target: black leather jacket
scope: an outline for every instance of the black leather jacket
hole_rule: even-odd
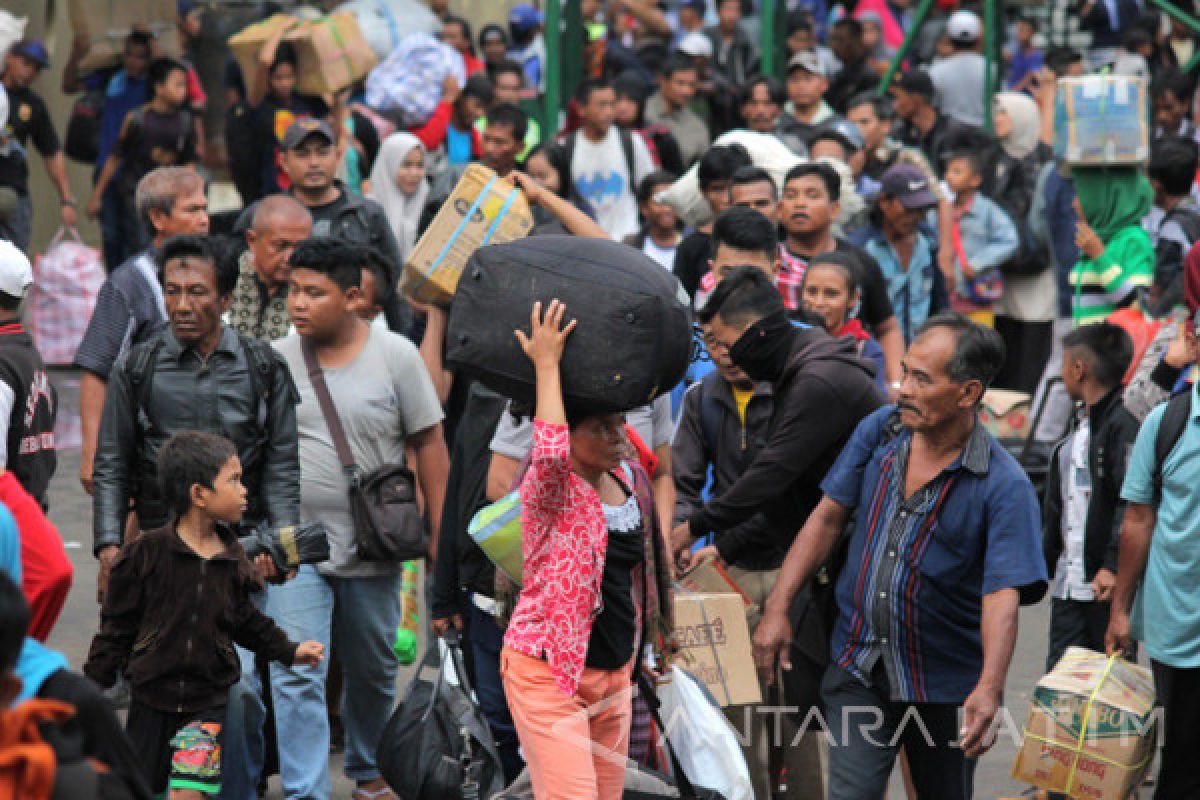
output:
[[[226,326],[216,350],[205,360],[189,348],[184,348],[169,328],[131,350],[117,362],[109,378],[94,468],[94,550],[121,544],[129,502],[133,497],[142,531],[164,526],[171,517],[162,500],[157,478],[157,461],[160,448],[172,434],[184,430],[199,430],[224,435],[236,444],[249,494],[248,522],[268,519],[273,526],[298,522],[300,479],[295,405],[299,398],[285,361],[267,345],[259,344],[266,355],[260,375],[251,376],[251,360],[237,332]],[[139,376],[139,353],[147,369]]]

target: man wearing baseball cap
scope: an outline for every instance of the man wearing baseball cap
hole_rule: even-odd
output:
[[[781,117],[779,127],[781,132],[801,139],[806,145],[818,127],[835,117],[834,111],[825,101],[823,96],[829,85],[825,67],[815,50],[802,50],[793,55],[788,63],[786,85],[788,100],[785,113]]]
[[[324,119],[310,117],[297,120],[288,127],[281,142],[282,168],[290,183],[289,194],[308,210],[312,218],[311,236],[316,237],[333,237],[374,248],[386,258],[393,268],[393,274],[388,276],[389,285],[395,285],[402,262],[398,244],[381,206],[375,201],[352,192],[336,177],[339,161],[336,134]],[[402,333],[407,332],[411,319],[404,301],[394,294],[385,311],[390,329]],[[251,225],[259,206],[257,202],[244,209],[235,224],[235,233],[243,235]]]
[[[54,430],[57,408],[57,393],[49,380],[43,363],[30,335],[24,330],[20,320],[20,307],[34,278],[28,258],[11,242],[0,239],[0,444],[0,470],[7,469],[34,499],[45,507],[46,490],[57,464]]]
[[[981,19],[971,11],[959,10],[951,14],[946,23],[946,33],[954,51],[951,56],[933,65],[930,69],[930,76],[937,92],[940,112],[964,123],[975,126],[982,126],[984,117],[983,95],[986,67],[986,61],[978,51],[978,47],[983,28]]]
[[[919,149],[939,174],[944,173],[946,156],[962,146],[963,139],[978,131],[939,111],[934,105],[935,89],[929,74],[922,69],[911,69],[900,76],[891,86],[890,93],[893,99],[895,114],[902,122],[898,137],[902,144]]]
[[[44,161],[47,172],[59,196],[62,222],[65,227],[74,227],[76,220],[75,201],[68,181],[61,144],[44,101],[30,87],[44,69],[50,66],[49,55],[44,45],[37,39],[26,39],[14,44],[5,57],[3,73],[0,80],[8,94],[9,104],[8,130],[12,136],[26,150],[31,139]],[[27,192],[20,200],[21,206],[18,210],[22,228],[17,243],[23,250],[27,246],[32,224],[32,206]]]

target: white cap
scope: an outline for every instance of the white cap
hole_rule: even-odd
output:
[[[699,57],[707,57],[711,58],[713,55],[713,49],[711,40],[704,33],[697,31],[691,31],[682,38],[677,47],[678,51],[690,56]]]
[[[0,239],[0,292],[18,298],[23,298],[28,288],[33,282],[33,275],[30,263],[27,257],[9,241]]]
[[[946,25],[946,33],[952,41],[964,43],[972,43],[978,41],[982,33],[982,23],[980,17],[974,13],[966,10],[959,10],[951,14]]]

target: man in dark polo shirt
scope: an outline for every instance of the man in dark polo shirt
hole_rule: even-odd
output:
[[[68,228],[74,227],[76,220],[75,202],[68,181],[62,147],[46,106],[41,97],[29,87],[50,64],[48,53],[43,44],[35,39],[26,39],[14,45],[5,56],[3,73],[0,79],[8,95],[9,107],[8,133],[26,150],[30,140],[42,157],[48,174],[60,198],[62,225]],[[18,218],[14,225],[14,243],[23,250],[27,250],[32,224],[32,207],[27,190],[19,199]]]
[[[970,798],[976,761],[989,747],[988,734],[1000,706],[1017,635],[1019,605],[1038,601],[1046,589],[1047,573],[1041,550],[1041,523],[1036,493],[1018,464],[977,420],[980,399],[1004,361],[1004,348],[998,334],[955,313],[933,316],[920,328],[903,360],[904,374],[896,406],[885,406],[863,420],[822,483],[824,495],[793,542],[754,638],[755,662],[764,678],[774,678],[777,661],[790,670],[788,608],[794,596],[826,560],[855,509],[859,510],[836,587],[837,613],[830,649],[831,662],[822,682],[823,711],[835,741],[829,750],[829,800],[883,796],[899,747],[903,743],[918,796],[957,800]]]

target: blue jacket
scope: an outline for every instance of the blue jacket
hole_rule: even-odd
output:
[[[981,193],[977,193],[972,205],[964,214],[959,223],[963,251],[973,271],[977,274],[998,267],[1013,257],[1019,246],[1019,237],[1016,227],[1007,213],[996,203]],[[962,269],[956,254],[955,260],[956,272],[960,285],[962,280]]]

